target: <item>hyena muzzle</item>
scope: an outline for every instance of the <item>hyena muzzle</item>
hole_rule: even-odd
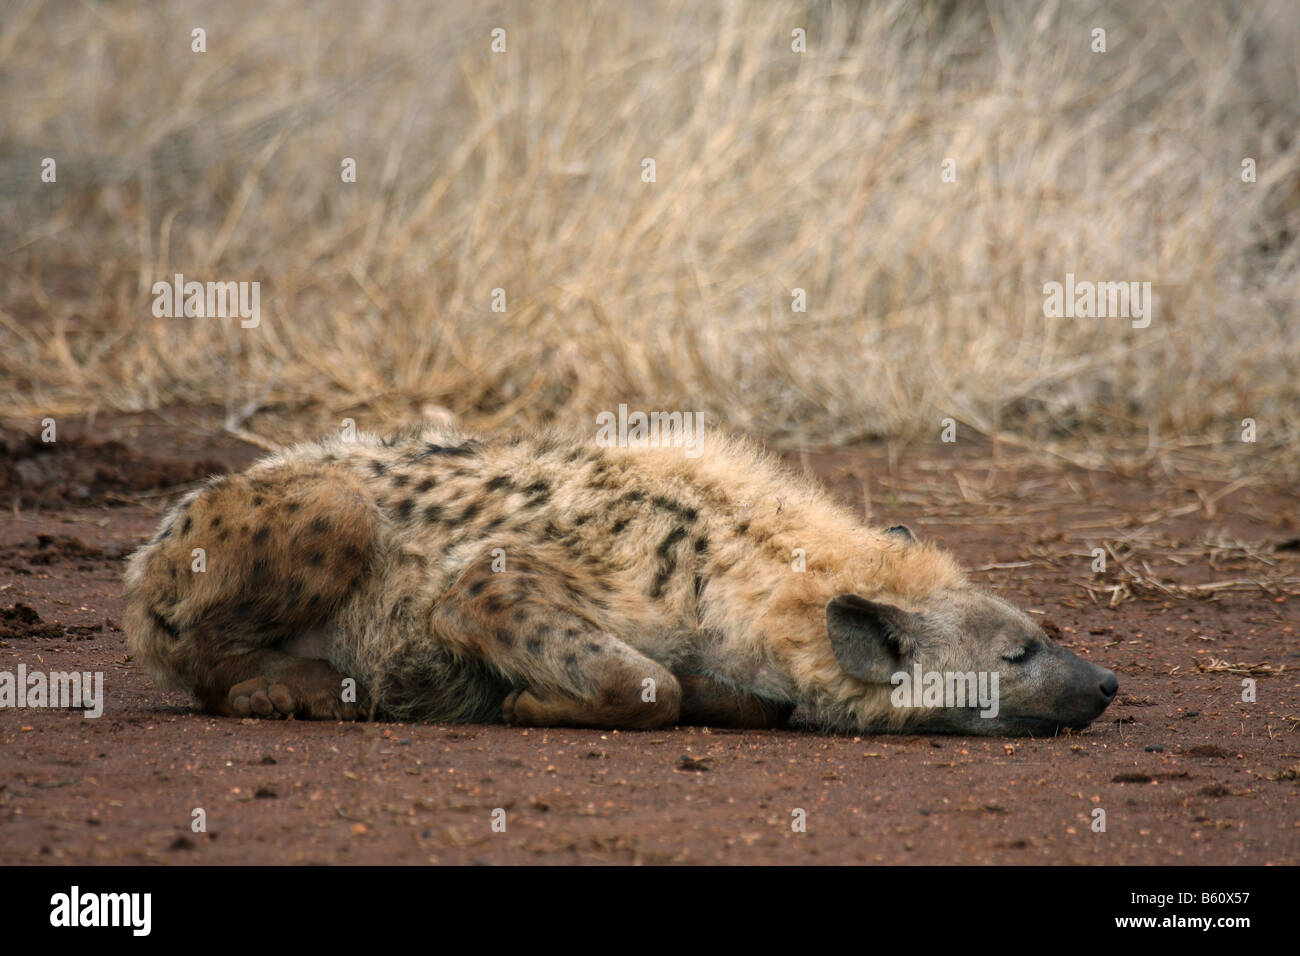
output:
[[[126,630],[130,651],[163,683],[191,691],[206,710],[233,716],[504,722],[520,725],[651,728],[693,723],[745,728],[781,727],[794,709],[829,730],[1041,735],[1086,726],[1103,712],[1118,692],[1115,674],[1069,653],[1020,610],[971,586],[951,556],[900,528],[866,528],[812,483],[789,474],[744,442],[710,438],[694,459],[673,448],[607,448],[559,434],[489,440],[427,427],[383,440],[369,435],[303,445],[260,461],[243,474],[213,479],[171,508],[154,537],[132,556],[126,573]]]

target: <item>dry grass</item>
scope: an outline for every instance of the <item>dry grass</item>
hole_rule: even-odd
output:
[[[1071,436],[1100,445],[1233,443],[1246,416],[1258,420],[1264,461],[1290,460],[1300,433],[1300,92],[1300,15],[1289,1],[1233,4],[948,2],[555,4],[63,3],[16,0],[0,12],[0,388],[8,420],[185,403],[224,404],[239,422],[251,408],[315,409],[372,425],[441,405],[476,424],[580,420],[614,406],[704,410],[717,422],[788,444],[846,442],[869,436],[937,437],[942,417],[1034,449]],[[1071,271],[1081,279],[1151,281],[1158,301],[1151,328],[1134,330],[1126,319],[1045,319],[1041,288]],[[177,271],[194,280],[260,280],[262,326],[244,331],[235,319],[154,319],[150,286]],[[58,184],[39,183],[43,156],[58,158]],[[1109,52],[1089,52],[1091,27],[1106,27]],[[207,29],[208,53],[190,53],[190,29]],[[490,29],[506,28],[508,53],[490,53]],[[359,182],[340,182],[342,158],[358,160]],[[792,28],[807,29],[809,52],[791,52]],[[1244,156],[1258,161],[1258,183],[1240,181]],[[956,159],[957,183],[940,182],[941,161]],[[791,312],[792,289],[807,290],[807,313]],[[508,312],[491,312],[492,289],[506,289]],[[656,160],[657,183],[642,182],[642,158]]]

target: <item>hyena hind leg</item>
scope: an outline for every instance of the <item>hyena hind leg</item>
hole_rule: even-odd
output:
[[[359,480],[338,466],[285,464],[261,471],[216,480],[171,511],[155,538],[131,558],[126,577],[125,627],[129,651],[162,682],[192,691],[206,710],[233,716],[296,716],[328,719],[360,716],[365,704],[343,699],[343,677],[325,661],[285,652],[299,638],[317,633],[363,578],[377,535],[379,515]]]

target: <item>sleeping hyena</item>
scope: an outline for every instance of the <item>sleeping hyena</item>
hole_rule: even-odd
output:
[[[1061,649],[1027,614],[971,586],[949,555],[900,528],[864,527],[816,486],[788,474],[746,443],[713,437],[696,458],[673,449],[604,448],[560,434],[502,439],[473,438],[444,429],[426,428],[383,440],[369,436],[302,445],[259,462],[242,475],[215,478],[171,509],[154,538],[132,556],[127,573],[126,633],[132,654],[168,685],[191,690],[206,709],[231,716],[388,719],[645,728],[697,723],[736,727],[779,727],[796,706],[813,721],[836,729],[1005,734],[1047,733],[1092,722],[1116,696],[1116,676]],[[898,693],[914,675],[927,681],[911,699]],[[997,700],[975,702],[977,679],[982,691],[991,677]]]

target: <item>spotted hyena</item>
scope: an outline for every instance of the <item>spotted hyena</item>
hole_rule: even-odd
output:
[[[646,728],[696,723],[736,727],[779,727],[794,708],[830,729],[1004,734],[1043,733],[1086,725],[1105,710],[1117,691],[1116,676],[1060,648],[1026,613],[970,585],[953,558],[904,529],[865,527],[811,482],[794,477],[745,442],[711,437],[694,458],[677,449],[604,448],[568,435],[481,439],[432,426],[382,440],[371,436],[302,445],[263,460],[241,475],[216,478],[178,503],[128,565],[126,628],[131,653],[165,683],[192,691],[206,709],[227,715],[389,719]],[[972,698],[991,676],[996,702],[952,699],[953,674]]]

